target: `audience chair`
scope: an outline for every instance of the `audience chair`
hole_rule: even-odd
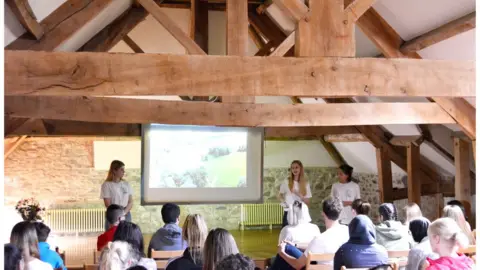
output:
[[[308,252],[307,260],[305,270],[331,270],[335,254],[316,254]],[[326,262],[330,261],[332,264],[317,264],[315,265],[310,263],[314,262],[318,262]]]
[[[476,245],[471,245],[466,248],[458,250],[460,251],[458,252],[464,254],[468,256],[472,256],[476,254]]]
[[[84,270],[99,270],[99,265],[97,264],[84,264]]]
[[[183,255],[184,250],[170,251],[157,251],[153,249],[151,251],[151,258],[153,258],[156,262],[158,270],[159,269],[165,269],[169,259],[175,258]]]
[[[64,265],[68,264],[66,262],[66,258],[65,251],[61,252],[60,252],[58,247],[55,247],[56,254],[57,253],[58,253],[63,261]]]
[[[341,270],[366,270],[375,269],[375,267],[365,268],[346,268],[344,265],[343,267],[342,265]],[[394,264],[390,264],[390,268],[394,270],[398,270],[399,268],[398,264],[396,263],[392,263]]]
[[[265,258],[263,259],[253,259],[255,264],[255,267],[260,269],[263,270],[267,269],[270,265],[271,258]]]
[[[410,250],[404,250],[400,251],[388,251],[388,256],[390,264],[391,263],[397,263],[398,267],[406,267],[406,266],[408,262],[408,255]]]
[[[99,252],[96,250],[94,250],[93,253],[93,263],[95,264],[99,264],[99,257],[100,259],[101,252]]]

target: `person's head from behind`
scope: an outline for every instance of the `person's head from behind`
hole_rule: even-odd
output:
[[[125,173],[125,164],[121,161],[117,160],[113,160],[110,165],[110,166],[106,181],[110,181],[121,180],[123,177]]]
[[[338,177],[341,183],[346,183],[351,182],[352,178],[353,171],[353,167],[352,167],[347,164],[342,164],[344,165],[339,166],[338,171]]]
[[[114,204],[112,204],[107,207],[106,216],[106,218],[110,226],[116,226],[118,225],[120,221],[124,220],[124,209],[122,206]]]
[[[118,226],[113,237],[113,241],[123,241],[129,243],[131,247],[143,256],[144,256],[144,241],[142,233],[139,226],[131,222],[125,221],[121,221]]]
[[[28,261],[32,257],[39,259],[38,241],[36,229],[34,224],[28,221],[24,221],[18,223],[13,227],[10,238],[10,243],[15,245],[18,249],[22,251],[22,256]]]
[[[466,213],[466,210],[464,205],[461,201],[457,200],[452,200],[447,203],[447,206],[458,206],[461,210],[464,216],[465,220],[469,221],[468,220],[468,217]]]
[[[398,219],[397,209],[396,208],[394,204],[390,203],[384,203],[379,206],[379,222],[392,221],[397,221]]]
[[[289,210],[287,218],[288,222],[288,224],[294,226],[299,224],[303,224],[310,223],[311,221],[311,215],[310,217],[308,206],[304,203],[299,201],[295,201],[292,206]]]
[[[215,270],[215,265],[225,257],[229,255],[239,253],[236,243],[233,237],[227,230],[221,228],[217,228],[210,231],[205,242],[204,249],[203,253],[204,259],[203,269]]]
[[[132,266],[136,265],[138,261],[138,253],[134,250],[130,244],[124,241],[113,241],[115,242],[110,242],[107,246],[102,252],[101,260],[99,264],[99,269],[118,270],[127,269]]]
[[[404,208],[406,216],[405,224],[408,226],[409,222],[417,218],[419,218],[423,216],[420,208],[416,203],[410,202]]]
[[[232,254],[227,256],[220,261],[216,266],[216,270],[254,270],[255,268],[255,264],[252,259],[239,253],[235,254]]]
[[[365,202],[361,199],[357,199],[353,201],[351,205],[353,216],[362,215],[369,215],[371,208],[371,207],[370,203],[366,202]]]
[[[46,242],[50,232],[51,231],[49,227],[43,223],[41,222],[36,222],[34,223],[37,235],[37,238],[39,242]]]
[[[420,243],[424,238],[428,236],[428,229],[430,225],[430,221],[426,218],[422,217],[419,217],[409,222],[409,229],[413,238],[415,242]]]
[[[21,252],[15,245],[11,244],[5,244],[4,247],[4,270],[19,270],[20,268],[20,260],[22,259],[22,255]]]
[[[206,223],[205,222],[201,215],[197,214],[192,214],[187,216],[182,229],[182,235],[183,239],[187,242],[187,246],[189,247],[190,253],[195,264],[198,266],[203,258],[202,253],[203,249],[208,232]]]
[[[442,256],[449,256],[458,250],[458,248],[465,248],[468,244],[468,239],[454,220],[450,218],[440,218],[435,221],[429,226],[428,231],[428,235],[432,251]]]
[[[179,222],[180,213],[180,209],[178,205],[171,203],[167,203],[163,205],[161,211],[162,219],[165,224],[175,223],[178,224]]]
[[[448,205],[444,207],[443,212],[443,217],[447,217],[452,219],[460,226],[461,226],[466,223],[465,217],[460,207],[459,207],[455,205]]]
[[[376,243],[376,238],[375,227],[373,223],[369,217],[364,215],[358,215],[350,222],[349,226],[349,239],[348,243],[363,245],[371,245]]]
[[[325,221],[325,223],[330,223],[338,220],[339,217],[341,212],[342,212],[343,208],[342,202],[338,199],[336,198],[330,197],[322,202],[322,215]]]

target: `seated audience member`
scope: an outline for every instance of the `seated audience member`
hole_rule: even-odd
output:
[[[215,266],[224,258],[230,255],[239,253],[238,248],[234,239],[232,235],[226,230],[221,228],[217,228],[210,231],[208,235],[204,245],[203,258],[203,270],[216,270]]]
[[[180,209],[178,205],[170,203],[166,203],[161,210],[162,219],[165,224],[162,228],[158,229],[153,236],[149,244],[148,251],[148,256],[151,257],[151,249],[165,251],[170,251],[183,250],[186,248],[186,244],[182,237],[182,228],[178,225],[179,223]]]
[[[123,241],[129,243],[134,251],[136,252],[137,256],[137,261],[138,261],[137,265],[143,266],[149,270],[157,270],[156,262],[152,259],[145,257],[144,246],[144,241],[142,233],[139,226],[131,222],[125,221],[121,221],[118,226],[113,237],[113,241]]]
[[[459,209],[461,209],[466,221],[468,222],[468,219],[467,210],[463,203],[461,201],[457,200],[452,200],[448,202],[447,205],[452,206],[457,206],[461,208]]]
[[[408,255],[408,263],[406,267],[407,270],[421,270],[427,257],[434,259],[438,258],[438,255],[433,252],[428,238],[428,228],[430,224],[429,220],[423,217],[419,217],[414,219],[409,222],[409,229],[413,237],[413,240],[418,244],[413,247],[410,251]]]
[[[53,269],[51,265],[47,263],[40,260],[39,252],[38,247],[38,240],[36,230],[34,224],[28,221],[18,222],[12,229],[10,240],[10,243],[16,246],[22,253],[22,259],[20,262],[20,269],[50,270]]]
[[[465,235],[468,238],[470,246],[475,244],[475,239],[472,232],[470,227],[465,219],[465,217],[460,207],[459,207],[455,205],[448,205],[444,207],[443,212],[443,217],[447,217],[453,219],[461,229]]]
[[[104,247],[110,242],[113,240],[113,236],[115,232],[120,221],[124,220],[124,211],[123,207],[120,206],[115,204],[110,204],[112,205],[109,205],[106,211],[106,218],[109,225],[109,229],[104,233],[97,237],[97,251],[101,251],[103,247]]]
[[[216,266],[216,270],[254,270],[255,268],[255,264],[253,260],[248,257],[243,255],[239,253],[235,254],[232,254],[227,256],[220,261]]]
[[[409,250],[413,244],[413,240],[406,227],[402,225],[402,223],[398,221],[397,211],[395,206],[391,203],[382,203],[379,208],[379,220],[381,223],[375,227],[376,233],[376,239],[377,243],[385,247],[389,251],[394,251]]]
[[[417,218],[423,217],[420,207],[415,203],[411,202],[404,207],[404,209],[406,217],[405,224],[408,228],[409,225],[409,222]]]
[[[166,270],[183,270],[194,269],[198,268],[201,269],[203,265],[203,250],[208,231],[207,230],[207,226],[204,220],[201,215],[196,214],[192,214],[187,216],[185,222],[183,226],[182,233],[183,238],[187,243],[187,247],[184,252],[182,256],[174,260],[167,265]]]
[[[371,209],[371,205],[367,202],[365,202],[361,199],[357,199],[353,201],[351,206],[352,210],[353,216],[354,217],[358,215],[369,215]]]
[[[50,249],[50,245],[46,242],[48,237],[50,233],[50,228],[44,224],[40,222],[36,222],[35,225],[38,241],[38,246],[40,258],[41,261],[48,263],[55,269],[66,269],[66,268],[62,259],[58,253]]]
[[[20,268],[20,262],[22,258],[22,256],[21,252],[15,245],[11,244],[5,244],[4,247],[4,270],[19,270]]]
[[[309,252],[319,254],[334,254],[340,246],[347,242],[349,238],[349,234],[348,227],[339,223],[339,218],[343,208],[342,202],[337,198],[329,198],[323,201],[322,206],[322,215],[327,229],[320,236],[316,236],[308,245],[304,253],[294,246],[284,243],[280,244],[278,254],[271,268],[272,270],[279,269],[300,269],[306,266],[308,254]],[[333,262],[327,262],[330,264]]]
[[[474,269],[474,263],[471,259],[464,255],[456,252],[459,248],[465,248],[468,244],[468,239],[454,220],[449,218],[440,218],[435,221],[429,226],[428,235],[432,250],[439,255],[439,259],[433,259],[427,258],[428,265],[427,270],[447,270],[460,269],[464,270],[469,269]]]
[[[116,269],[121,270],[130,268],[137,265],[138,261],[138,252],[128,243],[124,241],[116,241],[112,242],[109,242],[105,248],[103,249],[99,264],[99,270],[111,270]]]
[[[283,241],[287,241],[295,244],[306,245],[315,237],[320,235],[320,231],[317,225],[311,223],[311,218],[309,212],[308,206],[304,203],[297,201],[295,201],[293,205],[289,207],[288,220],[289,225],[283,228],[280,233],[279,238],[279,244],[283,242]]]
[[[386,249],[382,246],[376,243],[375,234],[375,228],[370,218],[364,215],[359,215],[353,219],[349,225],[349,240],[339,248],[334,257],[334,270],[340,270],[342,266],[346,266],[348,268],[357,268],[374,267],[387,264],[388,262],[388,254]]]

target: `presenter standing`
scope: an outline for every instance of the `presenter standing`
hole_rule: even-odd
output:
[[[125,172],[125,164],[121,161],[115,160],[111,162],[109,171],[106,179],[104,183],[102,184],[100,197],[104,200],[104,204],[107,209],[109,205],[114,204],[124,207],[125,219],[127,221],[131,221],[131,215],[130,211],[132,207],[133,203],[132,195],[133,193],[130,184],[123,179]],[[106,230],[108,230],[108,223],[106,220],[105,225]]]
[[[339,182],[332,185],[331,196],[337,198],[343,202],[344,207],[340,215],[339,220],[342,224],[348,225],[353,218],[353,214],[351,206],[353,201],[360,198],[360,189],[358,184],[352,181],[353,167],[345,164],[338,167],[338,174]]]
[[[309,184],[306,180],[304,175],[304,171],[303,164],[298,160],[294,160],[291,164],[289,171],[290,173],[288,179],[284,181],[280,187],[280,191],[278,197],[281,202],[284,208],[284,212],[282,224],[282,228],[288,225],[288,221],[287,216],[289,208],[296,201],[302,202],[308,205],[310,200],[308,199],[312,197],[311,190]]]

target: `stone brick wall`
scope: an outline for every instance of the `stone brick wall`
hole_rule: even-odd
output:
[[[22,198],[33,196],[37,198],[41,203],[49,208],[90,208],[103,207],[103,203],[99,197],[99,190],[106,176],[107,172],[103,170],[96,170],[93,166],[93,144],[94,138],[46,138],[29,140],[25,142],[11,154],[5,162],[5,206],[12,206]],[[181,205],[181,219],[191,213],[200,213],[206,218],[209,227],[223,227],[229,229],[237,229],[240,219],[240,205],[230,204],[226,205]],[[134,191],[134,205],[132,211],[133,220],[141,226],[143,232],[152,233],[159,227],[163,225],[160,212],[162,206],[140,206],[140,169],[127,169],[125,179],[131,184]],[[310,183],[313,195],[310,210],[313,221],[323,227],[323,223],[321,219],[321,201],[330,195],[331,186],[337,179],[336,168],[325,167],[323,168],[306,168],[306,177]],[[264,202],[277,202],[276,198],[280,185],[288,176],[288,168],[264,168]],[[362,197],[372,204],[372,219],[376,218],[378,206],[378,177],[374,174],[355,174],[354,177],[359,180]],[[422,201],[422,208],[426,216],[431,218],[435,216],[435,202],[432,198],[424,197]],[[394,187],[403,187],[400,175],[394,175]],[[406,200],[395,202],[398,207],[405,205]]]

